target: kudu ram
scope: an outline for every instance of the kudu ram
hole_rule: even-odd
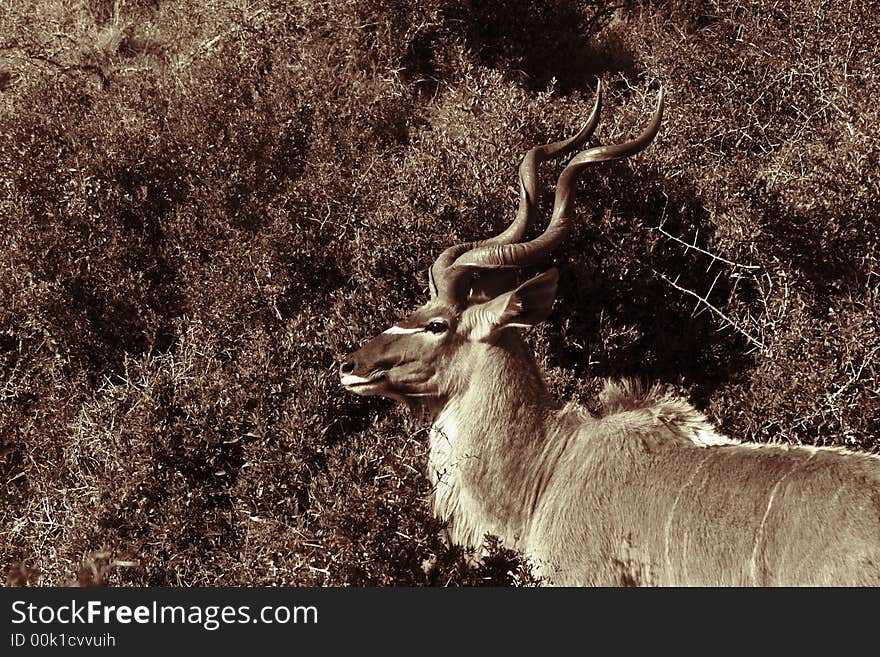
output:
[[[662,90],[651,124],[636,138],[624,144],[594,147],[576,154],[559,176],[550,225],[538,238],[519,244],[535,211],[537,165],[544,160],[570,152],[587,142],[599,120],[601,86],[586,127],[571,139],[532,148],[519,165],[520,201],[515,219],[505,231],[490,239],[448,247],[429,269],[430,300],[406,318],[366,343],[340,366],[341,384],[359,395],[381,395],[425,409],[433,419],[429,437],[429,475],[434,487],[434,511],[447,525],[453,542],[478,548],[487,532],[524,553],[546,583],[560,585],[880,585],[880,458],[833,448],[746,444],[721,436],[692,405],[655,387],[645,390],[631,383],[607,383],[600,399],[604,411],[597,417],[573,403],[561,405],[550,396],[538,366],[517,329],[534,325],[549,315],[558,286],[555,268],[517,285],[510,272],[540,264],[566,237],[575,178],[588,164],[631,156],[649,145],[660,129],[663,107]]]

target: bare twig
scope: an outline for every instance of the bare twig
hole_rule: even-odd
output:
[[[757,265],[746,265],[729,260],[696,246],[697,234],[695,232],[693,243],[689,243],[671,234],[664,229],[665,217],[658,226],[648,226],[647,229],[657,231],[669,239],[684,246],[686,250],[693,250],[711,258],[713,262],[718,261],[734,267],[753,270],[762,268]]]
[[[187,67],[191,64],[202,54],[207,52],[222,39],[227,37],[242,29],[239,25],[203,42],[186,57],[182,59],[175,65],[175,69],[179,71]]]
[[[609,20],[612,14],[619,9],[624,9],[625,5],[623,4],[607,6],[597,11],[588,21],[583,31],[584,34],[588,35],[592,34],[595,27],[600,25],[600,21]],[[600,30],[596,29],[596,33]]]
[[[766,348],[765,344],[753,336],[741,327],[733,320],[709,302],[707,296],[702,296],[695,292],[678,284],[678,278],[674,281],[662,273],[650,266],[651,271],[657,276],[669,284],[677,290],[697,299],[699,304],[701,304],[748,340],[753,345],[762,350]]]
[[[711,295],[721,275],[721,272],[718,272],[713,280],[708,291],[702,296],[707,299],[711,296]],[[699,310],[701,306],[700,300],[698,301],[695,306],[694,310],[692,312],[693,316],[697,316]]]
[[[843,393],[848,388],[855,383],[859,381],[861,375],[865,368],[873,359],[875,354],[880,350],[880,346],[873,348],[869,354],[864,358],[862,363],[858,369],[846,382],[839,386],[837,390],[828,396],[828,402],[831,402]]]
[[[110,78],[107,72],[103,67],[93,64],[66,64],[57,60],[50,56],[42,53],[30,51],[26,49],[22,49],[24,56],[28,59],[48,64],[56,68],[62,73],[67,75],[71,75],[76,71],[96,74],[101,81],[102,87],[106,89],[110,86]]]
[[[747,339],[749,343],[761,350],[766,349],[766,345],[760,340],[752,335],[719,309],[709,302],[708,298],[721,275],[717,274],[709,290],[704,296],[678,284],[679,277],[673,280],[633,254],[628,252],[629,257],[634,258],[637,263],[677,290],[694,298],[698,301],[693,313],[701,306],[708,310]],[[719,261],[742,267],[742,266],[701,250],[695,249]],[[604,241],[616,250],[618,247],[607,237],[603,236]],[[690,245],[684,244],[692,249]]]

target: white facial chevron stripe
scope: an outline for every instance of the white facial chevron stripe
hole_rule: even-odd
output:
[[[422,332],[425,329],[421,328],[408,328],[397,326],[395,325],[384,331],[385,334],[410,334]]]
[[[348,386],[364,384],[370,382],[370,379],[363,377],[355,375],[346,375],[341,378],[341,382],[343,386]]]

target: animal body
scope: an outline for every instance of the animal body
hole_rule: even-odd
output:
[[[536,362],[519,332],[547,318],[556,297],[558,277],[554,268],[520,283],[516,273],[541,263],[566,237],[576,176],[592,163],[632,156],[647,147],[659,131],[663,109],[663,92],[649,126],[631,142],[585,149],[574,156],[559,177],[551,220],[545,232],[531,241],[520,242],[535,212],[537,166],[544,160],[579,149],[596,129],[601,105],[601,86],[591,116],[582,130],[570,139],[532,148],[520,164],[520,205],[514,222],[499,236],[447,248],[429,269],[431,298],[427,303],[346,358],[340,368],[341,384],[359,395],[382,395],[425,409],[431,418],[428,472],[434,487],[434,510],[457,544],[478,548],[487,532],[498,536],[506,546],[523,551],[545,583],[559,585],[880,585],[880,458],[835,448],[747,444],[722,436],[691,404],[656,387],[645,388],[627,381],[606,383],[599,414],[552,399]]]

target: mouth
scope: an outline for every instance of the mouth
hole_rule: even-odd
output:
[[[345,375],[341,377],[341,383],[343,387],[352,392],[359,394],[363,394],[376,387],[386,380],[386,376],[385,372],[380,372],[368,377],[363,377],[355,375]]]

